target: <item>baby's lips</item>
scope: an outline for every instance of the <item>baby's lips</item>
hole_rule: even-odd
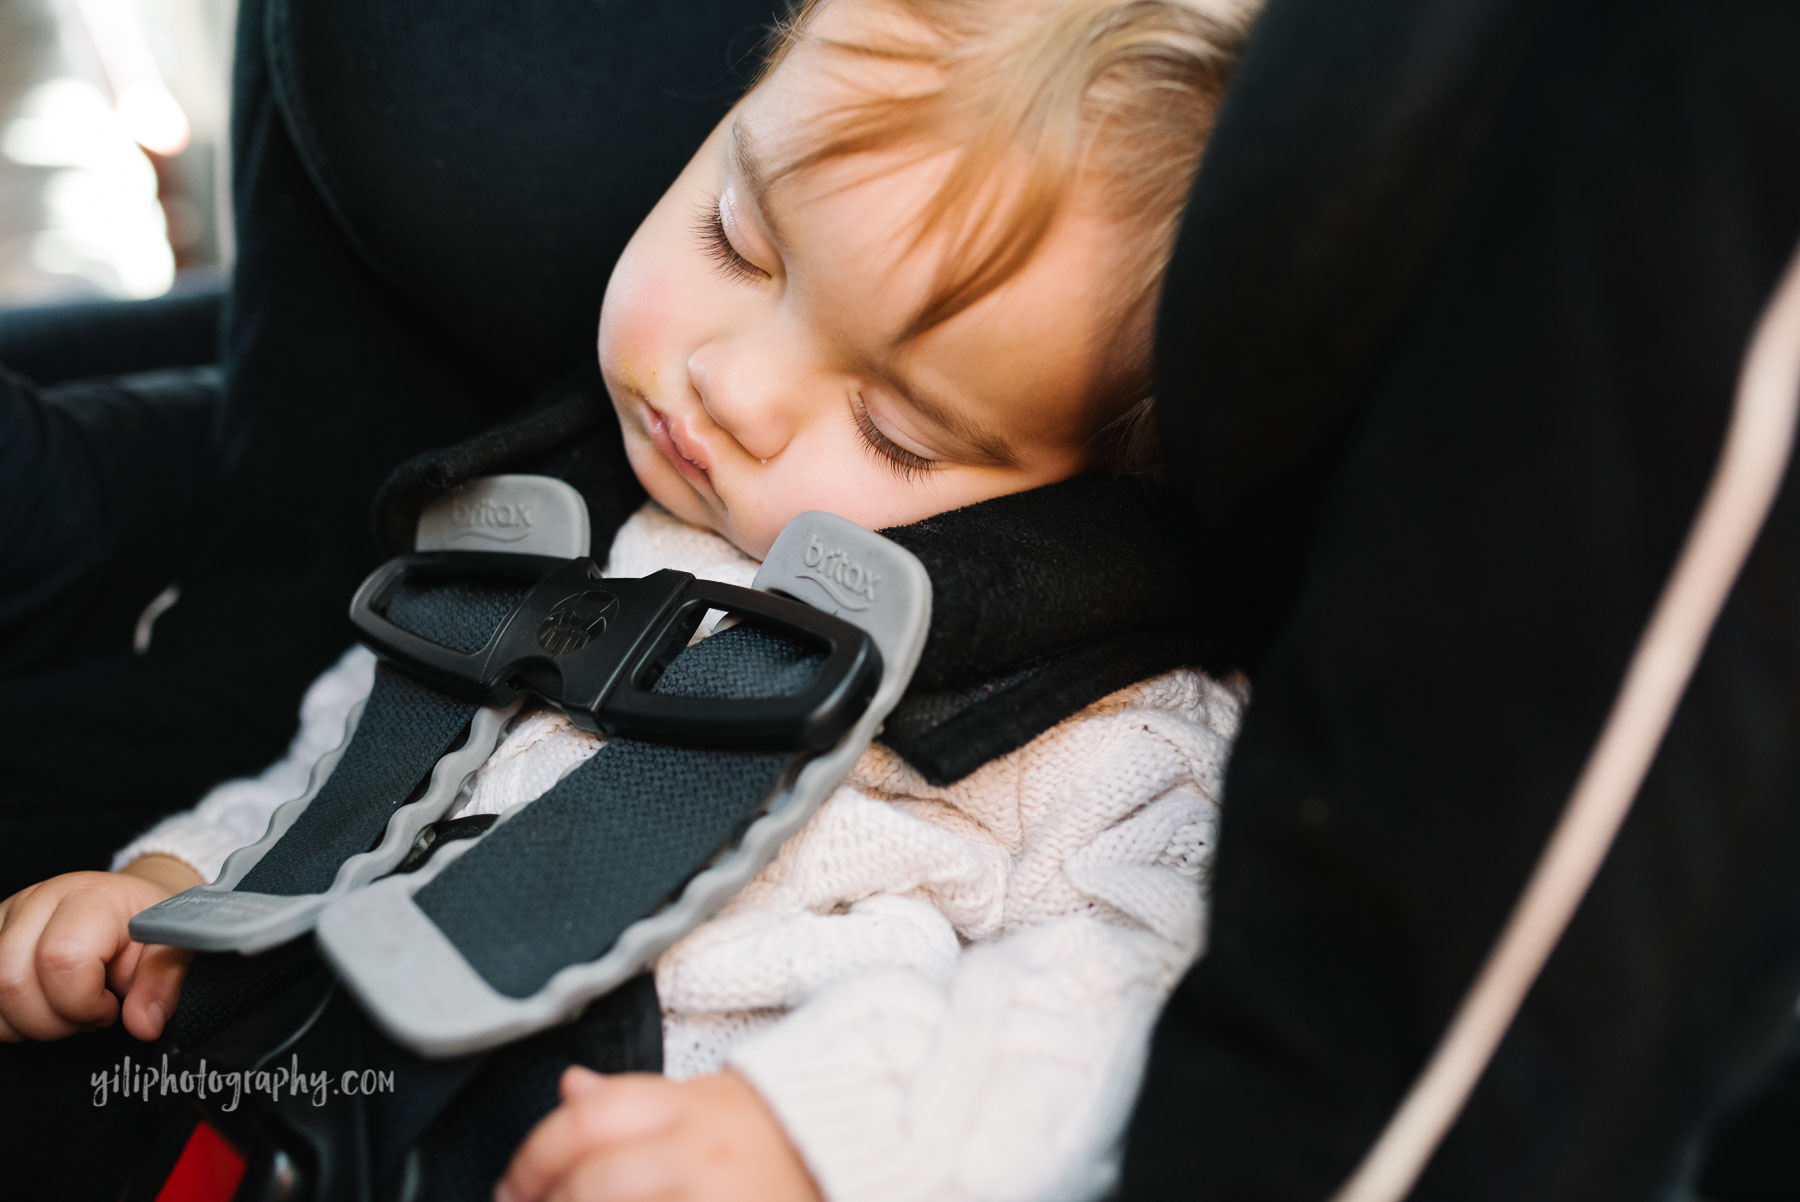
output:
[[[665,417],[666,426],[671,441],[680,455],[703,471],[710,471],[710,462],[704,443],[696,437],[681,419],[672,417]]]

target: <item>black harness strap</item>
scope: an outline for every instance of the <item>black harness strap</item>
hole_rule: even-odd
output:
[[[343,860],[370,848],[381,838],[394,804],[402,803],[461,736],[479,706],[445,696],[383,662],[377,666],[375,684],[351,740],[327,782],[285,834],[238,883],[239,891],[288,895],[321,892],[329,886]],[[390,617],[397,625],[468,654],[478,650],[526,591],[516,584],[482,580],[458,580],[405,589],[390,602]],[[368,804],[371,799],[387,800],[388,806]]]
[[[452,699],[423,686],[387,664],[379,664],[369,700],[335,771],[289,830],[239,882],[238,891],[292,895],[326,889],[344,858],[369,849],[381,836],[393,806],[406,801],[447,749],[461,737],[478,705]],[[308,940],[295,940],[254,958],[225,953],[196,956],[164,1040],[176,1054],[201,1046],[233,1021],[253,1012],[302,979],[319,964]],[[389,616],[400,626],[463,650],[475,650],[517,601],[524,588],[487,581],[453,581],[424,583],[397,592]]]
[[[796,761],[796,753],[687,749],[616,737],[545,794],[506,819],[420,890],[416,901],[490,984],[513,997],[534,993],[556,970],[595,957],[733,839]],[[431,1199],[470,1189],[471,1182],[492,1182],[530,1125],[556,1103],[555,1077],[578,1057],[542,1035],[494,1060],[491,1052],[440,1060],[418,1058],[369,1028],[362,1047],[372,1063],[395,1065],[406,1081],[404,1095],[378,1104],[376,1176],[387,1177],[422,1137],[429,1151],[418,1160],[432,1176]],[[688,697],[744,698],[799,695],[811,684],[821,658],[816,651],[756,626],[743,625],[705,639],[676,658],[655,685],[655,692]],[[660,1008],[648,976],[590,1006],[576,1032],[614,1029],[611,1037],[585,1043],[589,1067],[652,1069],[660,1066]],[[448,1127],[427,1137],[442,1110]],[[629,1051],[630,1064],[606,1063]]]
[[[499,825],[418,892],[417,903],[495,989],[512,996],[528,996],[565,965],[592,959],[614,942],[627,925],[651,912],[738,834],[789,770],[795,753],[679,748],[617,737],[528,806]],[[675,659],[653,689],[661,695],[734,699],[799,695],[811,684],[821,659],[817,652],[760,627],[743,625],[707,638]]]

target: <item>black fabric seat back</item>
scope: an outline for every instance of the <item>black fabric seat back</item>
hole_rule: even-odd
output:
[[[270,81],[311,179],[344,232],[369,264],[468,341],[469,350],[538,384],[591,361],[595,324],[608,275],[631,233],[744,87],[777,7],[764,0],[704,0],[700,3],[575,4],[544,0],[496,5],[469,0],[368,4],[358,0],[288,0],[270,5],[264,35]]]

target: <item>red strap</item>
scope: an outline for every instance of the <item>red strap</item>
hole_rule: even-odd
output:
[[[244,1156],[203,1120],[197,1125],[187,1141],[173,1169],[156,1197],[154,1202],[230,1202],[244,1174],[246,1165]]]

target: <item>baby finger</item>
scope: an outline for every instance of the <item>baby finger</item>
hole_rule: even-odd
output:
[[[38,938],[46,916],[28,902],[14,908],[4,930],[0,932],[0,1022],[4,1028],[0,1035],[9,1041],[55,1039],[74,1033],[81,1026],[59,1016],[45,997],[39,981],[36,960]]]
[[[35,959],[36,976],[46,1002],[58,1016],[81,1027],[110,1023],[117,1019],[119,1000],[106,987],[107,965],[130,940],[119,921],[116,908],[103,899],[80,893],[67,894],[54,909],[38,938]]]

